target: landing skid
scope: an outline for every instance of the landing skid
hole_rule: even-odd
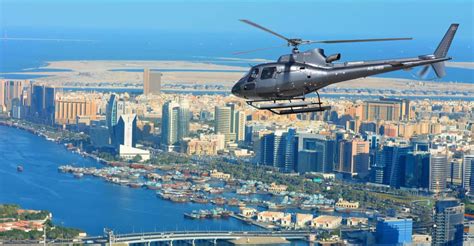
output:
[[[316,92],[318,96],[318,101],[306,101],[306,97],[296,97],[288,99],[261,100],[247,101],[247,104],[257,109],[262,110],[267,110],[273,113],[280,115],[295,114],[300,113],[317,112],[321,112],[326,110],[330,110],[332,108],[329,106],[322,106],[322,103],[320,99],[319,93]],[[286,102],[280,102],[282,101],[288,101]]]

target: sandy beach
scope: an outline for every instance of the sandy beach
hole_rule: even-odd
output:
[[[59,69],[62,71],[49,71],[25,70],[21,72],[16,72],[11,74],[48,75],[48,77],[38,78],[34,80],[61,87],[65,86],[70,87],[121,87],[140,86],[143,81],[143,72],[139,71],[128,72],[122,71],[113,71],[119,69],[130,69],[141,70],[145,68],[171,70],[183,70],[181,71],[163,71],[163,76],[162,81],[164,85],[204,85],[219,86],[225,88],[230,88],[236,80],[242,77],[249,67],[222,65],[203,62],[175,61],[129,61],[85,60],[83,61],[52,61],[39,69]],[[467,83],[456,83],[433,81],[420,81],[409,79],[384,78],[368,77],[335,84],[327,88],[352,89],[367,89],[424,91],[453,91],[474,92],[474,85]],[[457,67],[474,67],[474,63],[466,62],[449,62],[446,66]]]

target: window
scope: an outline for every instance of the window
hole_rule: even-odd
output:
[[[265,67],[265,69],[264,67],[262,71],[261,78],[262,80],[267,79],[273,78],[274,75],[276,71],[276,67]]]
[[[254,81],[258,76],[259,72],[259,69],[257,68],[255,68],[251,70],[249,77],[247,81],[250,82]]]

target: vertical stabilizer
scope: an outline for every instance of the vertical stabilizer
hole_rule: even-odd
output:
[[[449,49],[455,34],[458,28],[459,24],[451,24],[451,25],[440,43],[434,53],[435,57],[437,58],[441,58],[446,57],[447,53]]]

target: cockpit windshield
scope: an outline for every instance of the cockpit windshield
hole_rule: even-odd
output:
[[[261,78],[263,80],[273,78],[274,75],[276,71],[276,67],[265,67],[265,69],[264,67],[262,71]]]
[[[247,81],[250,82],[254,81],[258,76],[259,72],[259,68],[253,68],[250,72],[250,74]]]

